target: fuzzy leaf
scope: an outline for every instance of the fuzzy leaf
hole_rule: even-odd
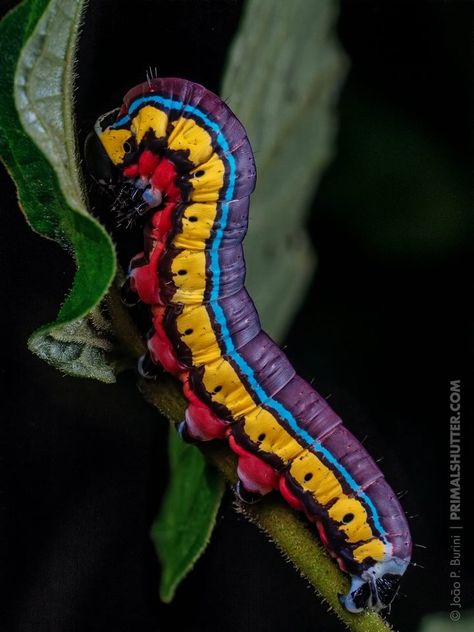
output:
[[[75,257],[76,272],[72,288],[60,310],[55,322],[44,326],[32,335],[29,344],[32,351],[66,373],[109,381],[114,379],[112,366],[107,359],[108,341],[93,327],[87,315],[102,299],[115,273],[115,256],[111,240],[100,224],[87,213],[81,190],[73,121],[72,83],[77,35],[84,3],[80,0],[25,0],[6,16],[0,24],[0,57],[3,61],[0,82],[0,155],[17,187],[19,203],[31,227],[39,233],[57,241]]]
[[[257,306],[265,330],[276,339],[281,339],[287,330],[305,292],[314,269],[315,256],[304,228],[306,214],[323,170],[332,154],[335,134],[335,105],[346,64],[334,34],[337,5],[333,0],[310,2],[306,0],[249,0],[242,25],[233,44],[221,92],[222,96],[243,123],[253,147],[257,165],[257,188],[251,199],[249,231],[245,243],[249,291]]]
[[[223,479],[216,470],[209,465],[198,448],[184,443],[171,426],[169,441],[170,469],[170,483],[163,502],[159,518],[154,524],[152,530],[152,537],[162,565],[160,592],[161,599],[166,602],[170,602],[179,583],[192,568],[209,542],[224,489]]]
[[[44,360],[67,373],[73,375],[92,378],[107,383],[115,383],[115,376],[113,359],[114,353],[113,334],[110,323],[101,311],[99,304],[87,316],[45,331],[40,335],[33,335],[29,342],[29,348]],[[105,354],[109,360],[104,361]]]

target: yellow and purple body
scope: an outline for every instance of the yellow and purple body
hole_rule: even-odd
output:
[[[131,263],[125,292],[149,305],[153,326],[146,355],[141,361],[141,372],[148,375],[159,365],[180,379],[189,405],[179,431],[188,440],[226,439],[239,458],[237,491],[243,500],[252,500],[277,488],[292,507],[303,511],[317,527],[322,540],[341,568],[352,577],[351,589],[340,601],[353,613],[368,608],[379,610],[390,603],[411,557],[411,540],[406,518],[397,498],[374,461],[323,398],[297,374],[280,348],[262,331],[257,312],[244,286],[245,270],[242,243],[247,227],[249,197],[255,185],[255,162],[244,128],[221,99],[201,86],[182,79],[153,79],[127,92],[121,108],[100,117],[86,144],[86,159],[100,183],[120,192],[120,214],[131,222],[143,221],[144,249]]]

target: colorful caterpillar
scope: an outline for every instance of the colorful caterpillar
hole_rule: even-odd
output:
[[[241,243],[247,230],[249,196],[254,188],[256,175],[253,154],[244,129],[228,107],[216,96],[199,85],[179,78],[151,79],[127,92],[121,108],[100,116],[85,145],[86,163],[97,181],[115,192],[120,217],[132,223],[144,218],[144,251],[132,259],[124,293],[129,303],[134,297],[149,305],[153,326],[146,355],[140,360],[140,372],[149,377],[160,366],[180,379],[188,404],[184,421],[179,425],[179,433],[187,440],[227,439],[232,450],[238,455],[238,496],[249,502],[277,488],[292,507],[303,511],[316,526],[325,546],[352,580],[348,593],[339,598],[349,612],[384,608],[392,601],[411,556],[411,539],[404,511],[376,464],[325,401],[306,381],[299,377],[282,351],[261,329],[258,314],[244,286],[245,266]]]

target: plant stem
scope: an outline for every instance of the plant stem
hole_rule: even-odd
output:
[[[293,564],[303,577],[307,579],[322,598],[349,630],[356,632],[387,632],[393,629],[375,612],[366,612],[356,615],[350,614],[340,605],[337,594],[347,591],[348,585],[347,577],[342,573],[317,540],[316,532],[312,530],[300,519],[299,515],[283,502],[281,498],[271,495],[255,505],[246,505],[236,501],[237,510],[266,533],[279,549],[285,558]],[[186,401],[182,394],[179,383],[167,375],[158,381],[139,380],[139,388],[146,399],[174,424],[183,419],[186,405]],[[115,332],[124,350],[136,359],[146,348],[129,314],[122,304],[115,287],[109,293],[109,307]],[[228,482],[232,483],[236,482],[236,457],[225,445],[210,445],[203,443],[200,448],[207,458],[223,475]]]

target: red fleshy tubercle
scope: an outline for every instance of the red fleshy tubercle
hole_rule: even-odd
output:
[[[231,431],[227,433],[228,437],[229,445],[233,452],[242,457],[252,456],[252,454],[243,448],[236,442],[234,437]]]
[[[286,480],[282,475],[279,481],[279,488],[280,492],[287,503],[294,509],[300,511],[304,509],[303,505],[299,499],[289,490]]]
[[[163,244],[157,243],[151,254],[149,263],[133,268],[130,273],[131,285],[133,289],[137,292],[141,301],[151,305],[160,303],[159,290],[159,281],[157,269],[159,259],[163,249]]]
[[[280,476],[271,466],[243,448],[237,443],[232,433],[228,433],[229,446],[239,456],[238,465],[238,475],[244,486],[249,491],[261,494],[265,494],[274,489],[278,489]]]
[[[320,520],[316,520],[316,526],[318,530],[319,536],[323,544],[333,558],[336,557],[335,553],[331,550],[327,536],[323,525],[321,521]]]
[[[162,323],[164,312],[164,308],[153,308],[153,327],[155,331],[153,335],[148,341],[147,345],[152,359],[156,364],[160,364],[164,369],[172,374],[177,375],[183,371],[183,367],[178,361],[173,346],[164,329]]]
[[[225,438],[229,426],[213,413],[196,395],[190,387],[187,378],[183,383],[183,393],[189,403],[186,412],[186,421],[191,435],[195,438],[206,441],[208,440]]]
[[[161,158],[148,150],[144,150],[140,156],[138,164],[138,170],[141,177],[151,178],[160,163]]]
[[[277,489],[279,485],[279,474],[269,465],[254,455],[244,456],[239,457],[238,464],[237,473],[245,488],[249,491],[261,494],[265,494],[274,489]]]
[[[175,202],[167,202],[160,211],[154,213],[151,222],[153,229],[153,238],[164,242],[166,237],[173,225],[172,219],[176,204]]]
[[[191,436],[200,440],[205,441],[224,438],[228,426],[218,418],[208,407],[203,404],[199,405],[193,404],[189,404],[186,410],[185,417]]]
[[[166,196],[169,200],[178,201],[181,199],[181,190],[176,186],[175,181],[177,174],[176,169],[173,163],[167,159],[163,159],[156,168],[151,178],[151,183],[153,187],[160,190],[164,196]]]
[[[139,170],[138,164],[134,164],[127,167],[123,169],[123,175],[126,177],[132,178],[138,176]]]

